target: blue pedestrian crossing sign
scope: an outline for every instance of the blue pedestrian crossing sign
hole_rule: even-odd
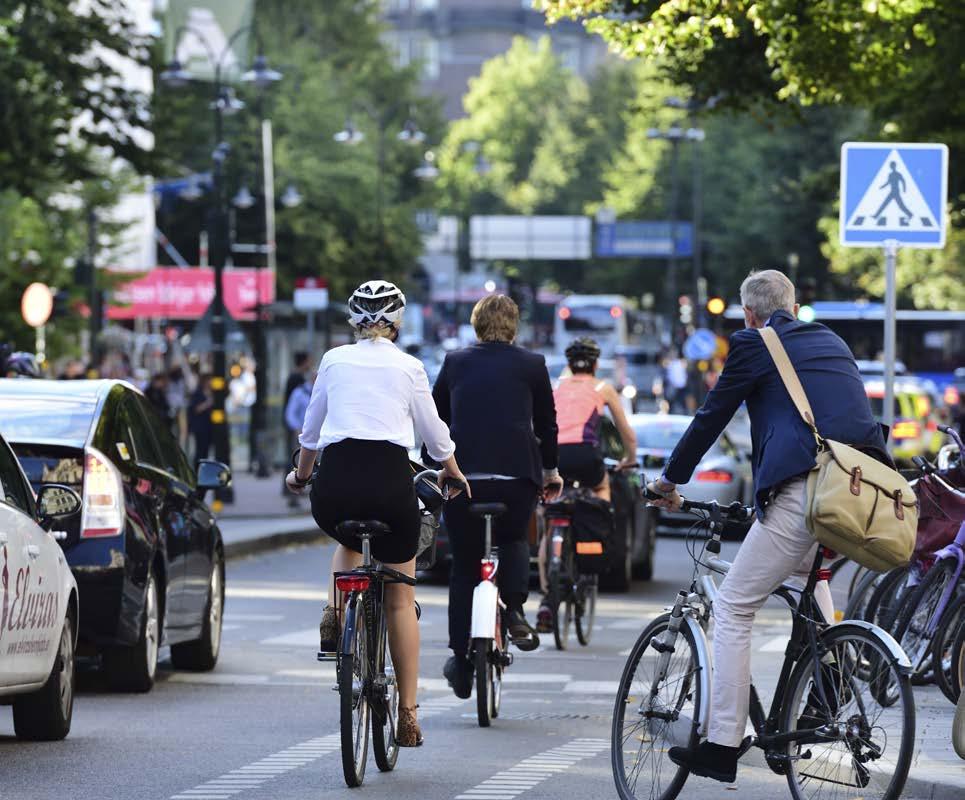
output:
[[[874,247],[891,240],[906,248],[941,248],[945,245],[948,149],[944,144],[847,142],[843,145],[841,162],[840,241],[843,246]]]

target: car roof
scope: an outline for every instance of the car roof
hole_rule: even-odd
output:
[[[67,381],[38,379],[33,380],[17,379],[0,379],[0,394],[7,397],[40,398],[52,397],[61,400],[74,400],[80,403],[96,403],[106,396],[114,386],[120,385],[134,391],[139,391],[128,382],[114,379],[76,380]]]
[[[639,424],[669,422],[684,425],[689,425],[693,418],[687,415],[675,414],[643,413],[636,413],[629,416],[629,422]]]

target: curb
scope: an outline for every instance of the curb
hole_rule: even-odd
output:
[[[332,540],[316,527],[312,529],[297,530],[281,532],[264,536],[255,537],[235,542],[225,542],[224,547],[225,560],[230,560],[242,558],[288,547],[327,543]]]

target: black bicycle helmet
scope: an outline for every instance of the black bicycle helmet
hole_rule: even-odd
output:
[[[590,337],[580,337],[571,342],[566,348],[565,353],[570,369],[574,371],[583,371],[590,370],[600,357],[601,351],[599,345]]]

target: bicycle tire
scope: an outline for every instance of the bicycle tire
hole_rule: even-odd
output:
[[[384,608],[382,606],[376,626],[379,632],[376,638],[375,651],[375,674],[380,677],[385,676],[385,696],[372,711],[371,722],[372,749],[378,769],[383,772],[392,771],[396,765],[399,753],[397,738],[399,696],[391,654],[387,644],[387,623]]]
[[[490,726],[493,719],[498,712],[494,713],[495,697],[494,699],[493,665],[491,657],[491,652],[493,644],[491,639],[478,638],[473,639],[477,706],[477,718],[479,726],[484,728]]]
[[[856,588],[849,598],[844,614],[845,619],[853,619],[864,620],[867,606],[875,587],[876,581],[880,581],[884,576],[880,573],[868,571],[860,580]]]
[[[785,687],[781,716],[782,731],[793,732],[808,715],[830,721],[826,728],[844,731],[845,740],[831,740],[789,745],[786,777],[794,800],[820,800],[825,797],[858,800],[898,800],[904,787],[914,752],[915,726],[914,697],[909,674],[898,667],[888,645],[878,632],[844,622],[828,629],[821,635],[822,673],[830,683],[825,690],[834,708],[815,709],[813,686],[815,667],[810,648],[802,655]],[[896,686],[900,706],[869,710],[877,692],[872,686],[877,683]],[[861,663],[875,664],[875,674],[870,677],[861,676]],[[886,749],[889,753],[896,741],[897,754],[892,759],[882,762]],[[821,788],[826,785],[829,793],[822,793]],[[808,725],[820,726],[809,720]]]
[[[852,575],[849,584],[848,595],[849,599],[854,592],[860,580],[864,578],[864,576],[871,572],[869,568],[859,565]]]
[[[557,649],[562,651],[567,649],[570,631],[573,622],[574,612],[573,582],[574,568],[574,556],[564,540],[565,549],[558,564],[551,567],[551,596],[554,643]]]
[[[923,676],[931,665],[930,657],[931,653],[929,628],[936,612],[942,595],[957,565],[950,559],[944,559],[934,564],[914,590],[906,593],[892,630],[893,635],[907,655],[912,664],[914,676]]]
[[[965,620],[963,620],[954,638],[951,651],[952,668],[950,678],[951,686],[955,694],[961,699],[962,694],[965,694]]]
[[[352,595],[347,605],[345,631],[343,635],[343,647],[339,662],[338,679],[340,703],[341,758],[345,783],[352,788],[360,786],[364,779],[368,751],[369,709],[366,685],[369,667],[368,656],[368,632],[366,606],[362,595]]]
[[[890,630],[896,619],[907,590],[906,585],[906,578],[908,574],[908,567],[898,567],[888,571],[873,591],[865,613],[865,620],[877,625],[885,630]]]
[[[575,621],[577,639],[582,646],[589,646],[595,621],[596,606],[598,591],[598,575],[584,575],[579,577],[582,597],[582,603],[577,603]]]
[[[965,622],[965,593],[960,592],[946,610],[932,639],[931,655],[936,684],[949,701],[954,704],[958,701],[960,690],[955,691],[951,675],[958,665],[953,658],[955,654],[953,647],[955,638],[959,629]]]
[[[673,703],[664,707],[676,709],[678,725],[672,730],[666,724],[654,737],[653,722],[638,722],[625,733],[626,712],[639,697],[658,698],[661,690],[658,686],[656,695],[651,694],[654,680],[637,682],[639,691],[634,691],[634,678],[650,647],[651,639],[669,628],[670,614],[663,614],[651,622],[639,636],[629,655],[622,674],[615,703],[611,729],[611,763],[615,784],[621,800],[674,800],[680,792],[689,774],[688,770],[672,763],[665,753],[672,745],[697,746],[700,723],[698,711],[702,702],[699,676],[710,664],[701,664],[696,642],[689,626],[684,624],[674,642],[675,651],[671,655],[670,666],[678,665],[684,672],[678,680],[663,682],[667,686],[676,684],[678,693]],[[627,742],[631,737],[640,742],[635,763],[628,774],[626,766]],[[637,780],[644,771],[651,777],[650,791],[643,790],[637,795]],[[649,749],[650,757],[642,757],[643,746],[649,738],[653,746]],[[686,642],[689,655],[683,663],[681,642]],[[642,702],[636,711],[642,720],[644,713]],[[692,716],[688,717],[683,713],[688,708],[692,709]],[[657,659],[648,658],[655,668]],[[655,793],[655,786],[663,791]],[[668,732],[672,737],[660,735]]]

